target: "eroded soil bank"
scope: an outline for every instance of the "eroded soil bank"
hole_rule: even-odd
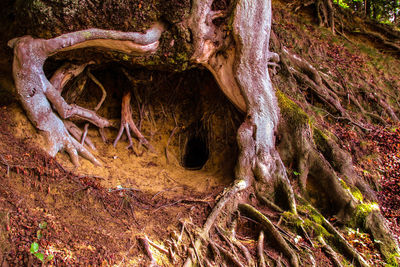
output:
[[[3,231],[0,237],[1,251],[0,263],[7,259],[9,264],[24,265],[39,262],[28,250],[33,242],[38,242],[39,250],[46,255],[54,255],[53,264],[134,264],[143,264],[148,260],[141,250],[136,237],[146,235],[155,242],[164,242],[172,232],[180,233],[182,223],[188,221],[200,227],[213,206],[217,196],[232,180],[237,151],[235,139],[236,131],[242,115],[235,110],[219,91],[211,76],[202,70],[195,70],[180,74],[155,72],[142,73],[148,81],[134,88],[115,66],[105,66],[92,72],[103,84],[107,91],[108,97],[100,112],[105,116],[116,119],[120,116],[120,101],[124,90],[133,90],[132,105],[134,120],[156,151],[149,152],[135,141],[134,150],[125,148],[128,144],[124,137],[114,149],[112,142],[117,134],[117,129],[106,130],[107,143],[103,143],[95,126],[90,126],[88,135],[97,148],[95,154],[102,163],[102,167],[96,167],[86,160],[81,160],[81,167],[75,169],[66,153],[59,153],[54,160],[35,148],[41,145],[44,139],[33,127],[18,104],[6,101],[1,107],[0,156],[1,191],[0,198],[0,223]],[[88,83],[85,90],[76,102],[87,107],[94,106],[102,94],[95,84]],[[155,248],[154,252],[161,264],[166,256]],[[48,223],[45,229],[40,229],[44,222]],[[181,262],[182,258],[176,255],[176,261]],[[77,121],[78,126],[83,126],[82,122]]]

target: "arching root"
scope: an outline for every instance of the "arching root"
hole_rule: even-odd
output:
[[[110,122],[106,119],[99,116],[94,112],[78,106],[68,104],[61,95],[62,88],[67,80],[81,72],[85,66],[78,66],[75,70],[67,66],[58,71],[52,80],[53,84],[48,80],[43,70],[43,65],[48,57],[59,52],[94,46],[130,54],[144,54],[156,51],[158,46],[158,40],[164,29],[162,24],[156,23],[146,33],[122,32],[109,30],[91,29],[64,34],[58,37],[49,40],[41,39],[34,39],[28,36],[13,39],[8,42],[9,46],[14,49],[13,72],[14,81],[23,106],[33,124],[39,129],[45,132],[49,141],[48,153],[53,156],[59,151],[64,149],[69,153],[74,164],[79,165],[78,153],[89,159],[96,164],[100,164],[92,154],[70,135],[64,125],[62,120],[54,113],[53,109],[64,119],[76,116],[88,121],[101,128],[110,126]]]

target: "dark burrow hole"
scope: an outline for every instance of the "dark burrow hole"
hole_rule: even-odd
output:
[[[183,153],[182,162],[182,166],[187,169],[192,170],[200,170],[206,163],[209,157],[209,150],[206,138],[204,136],[193,134],[187,140]]]

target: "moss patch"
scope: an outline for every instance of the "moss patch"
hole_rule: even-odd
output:
[[[310,120],[308,116],[297,104],[287,97],[284,93],[277,89],[276,93],[280,110],[281,110],[281,114],[283,118],[287,121],[288,126],[293,128],[294,129],[298,129],[303,127],[308,124]]]
[[[357,206],[353,217],[349,225],[350,225],[355,228],[358,227],[365,227],[365,224],[366,218],[370,212],[374,211],[375,210],[379,210],[379,205],[375,202],[371,202],[373,203],[362,203],[358,205]]]

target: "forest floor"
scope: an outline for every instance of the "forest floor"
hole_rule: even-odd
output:
[[[94,265],[123,263],[137,265],[146,260],[144,253],[138,253],[137,238],[146,235],[156,242],[160,242],[168,237],[174,230],[179,232],[179,225],[190,218],[191,222],[200,226],[214,203],[216,197],[223,189],[223,183],[206,186],[199,182],[196,187],[187,185],[177,180],[180,176],[172,172],[155,177],[150,174],[146,177],[130,175],[131,183],[121,182],[120,177],[111,175],[106,178],[96,175],[82,175],[78,170],[70,171],[67,166],[62,166],[57,162],[61,159],[50,158],[41,151],[33,148],[28,139],[16,138],[11,128],[17,124],[13,120],[17,112],[21,112],[20,108],[3,106],[1,110],[0,135],[0,177],[1,181],[0,196],[0,243],[4,254],[0,256],[0,263],[6,259],[11,266],[23,266],[40,263],[30,252],[30,248],[33,243],[39,244],[39,252],[47,256],[54,255],[51,264]],[[150,162],[143,170],[158,166]],[[109,177],[117,178],[114,185]],[[147,187],[140,183],[149,183]],[[113,165],[105,163],[105,167]],[[150,188],[153,180],[154,187]],[[205,173],[202,178],[207,179]],[[166,257],[159,255],[159,259]],[[134,258],[136,262],[129,262]]]
[[[226,177],[201,171],[190,171],[183,168],[167,168],[158,161],[154,155],[144,155],[138,158],[144,166],[130,167],[136,156],[124,149],[118,150],[111,148],[120,160],[125,161],[119,168],[124,168],[125,176],[113,169],[113,161],[107,162],[95,174],[85,175],[91,165],[82,160],[82,168],[76,169],[69,163],[67,155],[59,155],[54,160],[32,145],[32,127],[19,106],[11,104],[0,107],[0,162],[0,226],[2,230],[0,237],[0,243],[3,254],[0,258],[0,262],[7,261],[10,266],[38,265],[40,262],[30,251],[32,244],[37,243],[44,258],[55,257],[47,263],[54,265],[146,265],[149,261],[138,240],[146,235],[151,240],[163,248],[172,233],[181,234],[183,224],[192,224],[200,228],[214,204],[218,195],[231,181]],[[392,229],[396,234],[400,233],[398,222],[400,214],[399,199],[400,183],[399,167],[400,137],[399,130],[390,130],[378,128],[372,133],[368,147],[374,154],[374,159],[368,160],[370,166],[360,165],[360,170],[367,179],[370,174],[366,169],[379,169],[382,174],[378,184],[380,205],[383,213],[389,221]],[[349,231],[344,235],[349,242],[378,266],[382,264],[379,253],[367,234]],[[255,251],[257,235],[257,224],[244,218],[240,222],[238,237],[250,250]],[[152,246],[151,249],[159,264],[166,266],[171,264],[167,254]],[[331,266],[330,261],[318,247],[313,249],[318,264]],[[351,129],[341,129],[344,142],[359,142],[351,134]],[[187,243],[182,242],[182,255],[176,256],[176,263],[182,262]],[[102,155],[101,137],[91,136]],[[277,222],[279,217],[269,214],[273,221]],[[273,248],[266,248],[272,256],[275,252]],[[137,168],[129,175],[128,167]],[[205,183],[206,179],[213,179],[213,182]],[[107,159],[107,154],[99,159]]]
[[[97,175],[82,175],[87,169],[84,162],[82,168],[73,170],[65,155],[61,155],[54,159],[32,145],[32,133],[25,135],[15,134],[25,127],[25,133],[31,128],[20,107],[13,104],[0,107],[0,171],[0,226],[2,230],[0,236],[0,248],[3,253],[0,257],[1,266],[38,266],[42,262],[30,252],[35,243],[39,246],[37,253],[41,253],[46,264],[57,266],[73,265],[96,266],[148,266],[149,260],[139,241],[144,236],[156,244],[149,247],[160,266],[173,266],[181,264],[186,257],[187,249],[190,241],[184,233],[184,227],[201,227],[225,186],[229,185],[229,180],[214,181],[212,186],[201,181],[191,181],[192,185],[186,185],[188,178],[195,180],[197,176],[218,178],[218,176],[205,173],[201,171],[169,170],[154,182],[155,186],[151,187],[151,181],[145,181],[136,173],[147,172],[149,167],[156,168],[154,163],[138,168],[137,172],[129,175],[129,187],[122,183],[120,176],[111,174],[105,178],[98,175],[103,173],[97,169]],[[255,251],[257,236],[260,226],[255,221],[243,216],[239,221],[237,237],[251,251]],[[171,236],[183,240],[178,244],[180,253],[174,256],[176,262],[172,265],[169,253],[165,251]],[[312,248],[317,263],[326,266],[333,266],[320,248]],[[266,246],[268,255],[275,259],[280,258],[272,244]],[[268,210],[264,210],[276,224],[279,218]],[[112,168],[112,163],[105,162],[103,168]],[[307,245],[303,239],[297,245]],[[115,152],[121,158],[126,150],[121,153]],[[101,142],[101,137],[92,139]],[[147,179],[157,179],[149,175]]]
[[[144,253],[140,252],[139,239],[146,237],[161,245],[174,232],[181,236],[182,224],[188,223],[201,227],[220,193],[230,184],[233,178],[232,170],[236,159],[236,146],[227,143],[234,143],[235,137],[234,121],[228,128],[225,123],[221,135],[216,137],[222,145],[214,145],[215,150],[210,153],[206,165],[200,170],[189,170],[181,166],[185,142],[198,132],[204,131],[191,121],[197,118],[189,113],[198,107],[189,101],[192,108],[187,107],[178,99],[179,107],[167,109],[171,94],[165,93],[164,107],[161,99],[150,98],[143,106],[143,132],[156,150],[152,153],[135,144],[135,151],[126,148],[127,140],[123,138],[115,148],[110,142],[104,143],[95,129],[91,129],[88,135],[96,146],[95,156],[101,161],[102,166],[95,166],[82,158],[80,168],[73,166],[67,153],[59,153],[54,159],[49,157],[41,150],[34,148],[43,144],[44,139],[34,128],[24,114],[20,106],[15,104],[7,104],[0,107],[0,182],[0,226],[2,230],[0,236],[0,247],[3,253],[0,257],[0,266],[4,259],[12,265],[23,265],[40,262],[30,252],[31,244],[39,244],[39,253],[55,258],[48,262],[55,264],[89,265],[114,264],[143,265],[149,261]],[[151,247],[160,265],[168,265],[168,256]],[[215,120],[221,120],[223,114],[220,111],[216,118],[212,113],[206,121],[211,124]],[[117,133],[115,129],[106,132],[113,141]],[[104,110],[112,109],[113,101],[109,101]],[[181,262],[186,255],[176,256],[176,262]],[[227,100],[222,106],[232,108]],[[187,244],[181,243],[182,249],[186,251]],[[134,114],[139,117],[139,111],[134,110]],[[221,97],[218,91],[216,99]],[[172,134],[177,127],[176,134]]]

